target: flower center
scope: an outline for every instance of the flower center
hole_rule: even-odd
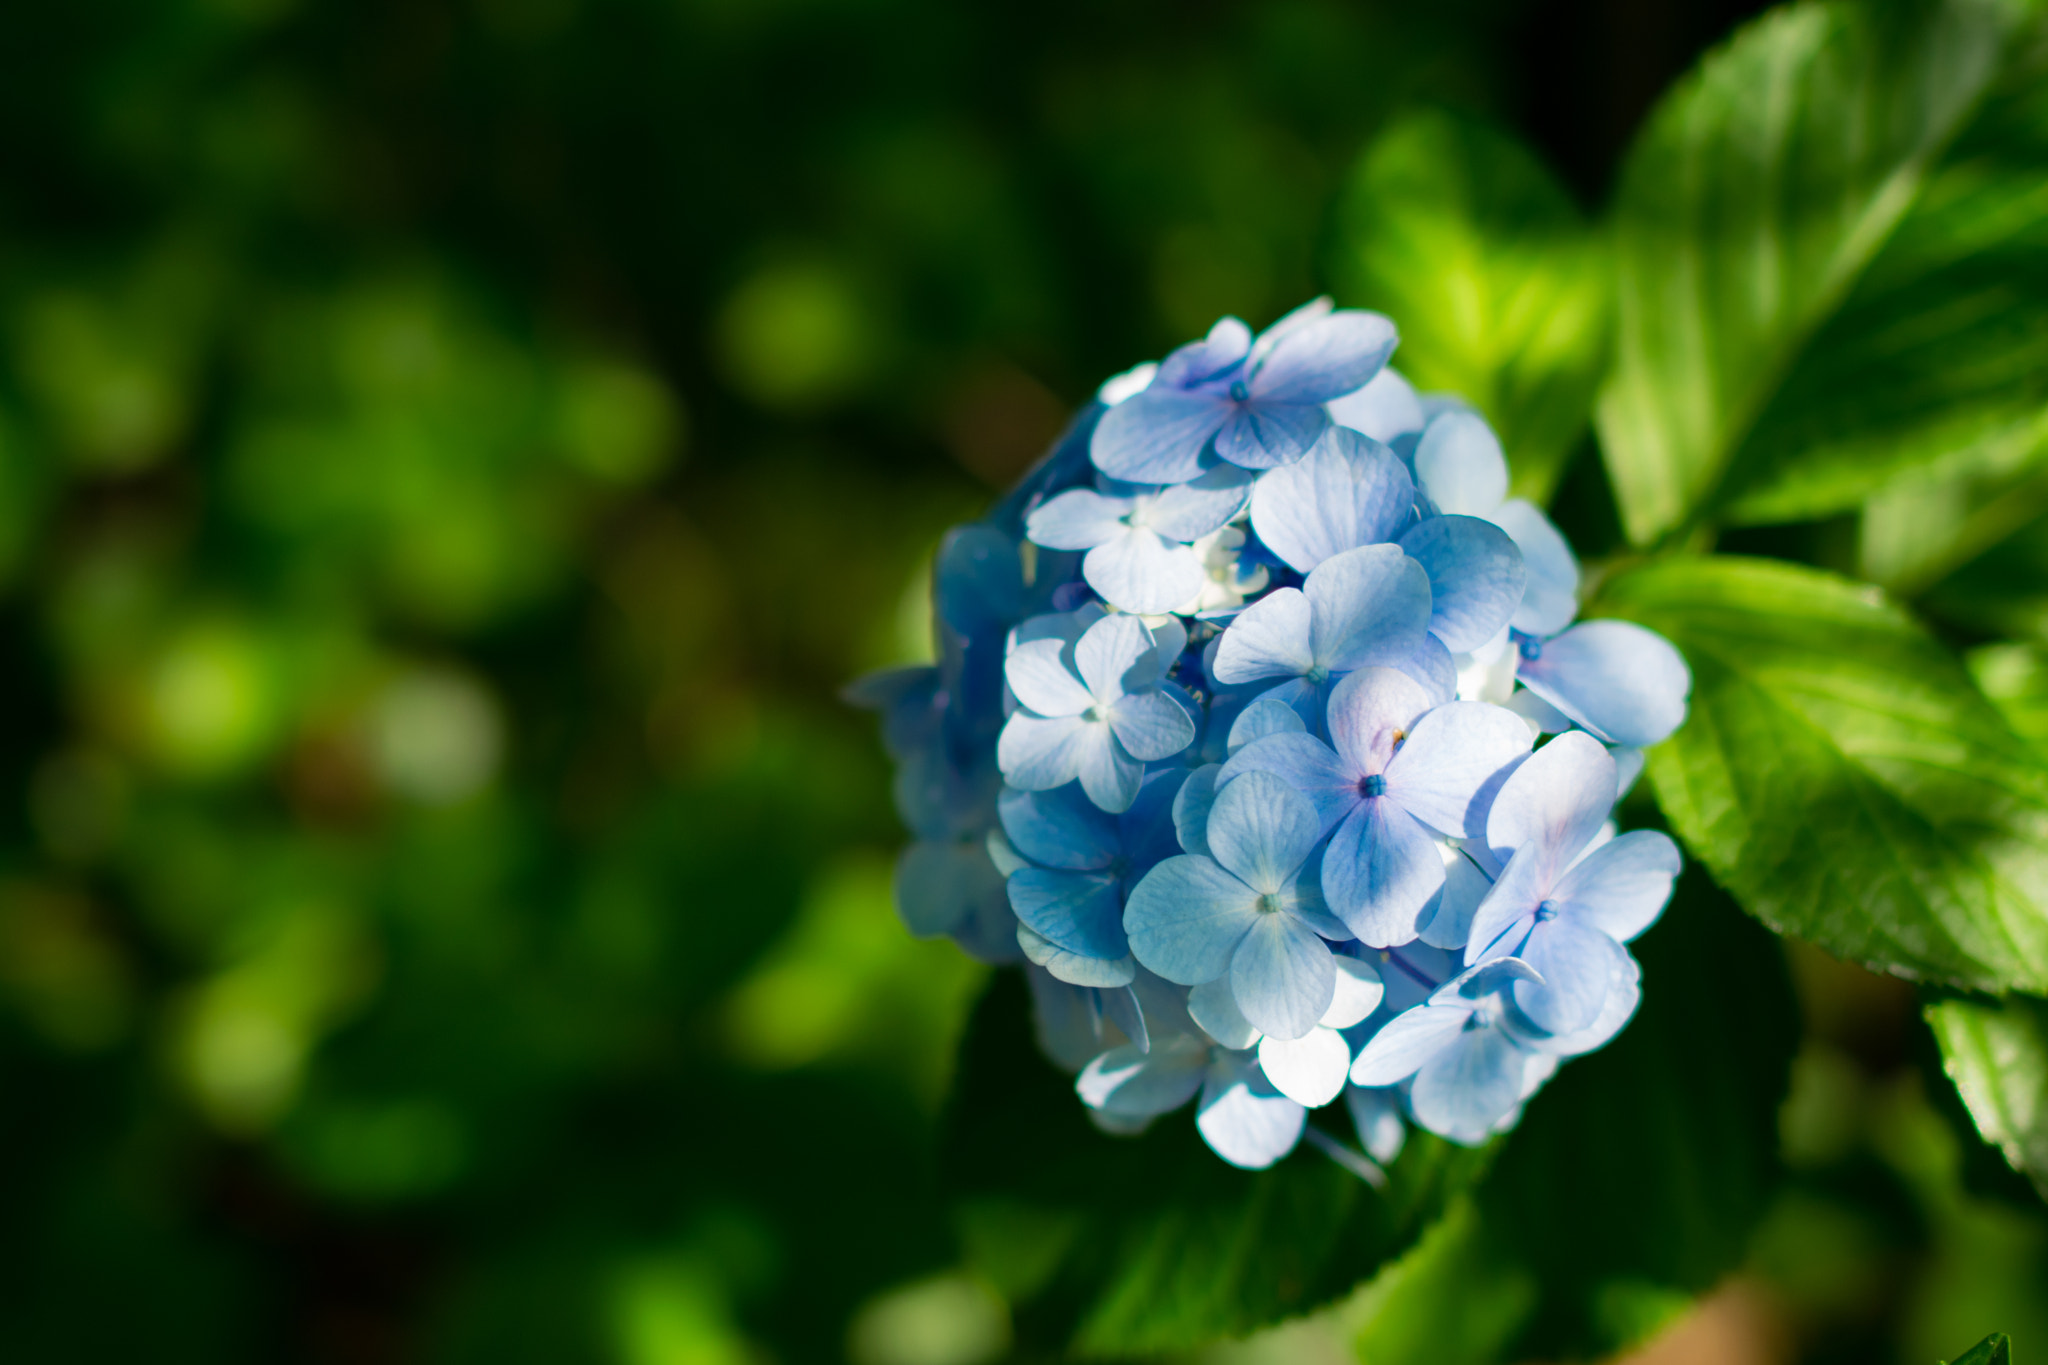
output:
[[[1543,642],[1534,636],[1521,636],[1518,646],[1520,657],[1525,660],[1532,661],[1539,660],[1542,654]]]
[[[1260,914],[1271,914],[1278,913],[1281,908],[1281,898],[1275,894],[1267,894],[1259,896],[1256,908]]]
[[[1232,400],[1239,403],[1248,402],[1249,394],[1247,385],[1241,380],[1232,383],[1229,390],[1229,395]]]
[[[1305,676],[1306,680],[1313,685],[1319,686],[1328,680],[1330,673],[1329,669],[1322,665],[1318,664],[1311,667]]]
[[[1082,714],[1082,720],[1091,723],[1098,723],[1106,720],[1106,713],[1104,708],[1099,705],[1091,705]]]
[[[1361,785],[1363,795],[1370,798],[1384,795],[1387,785],[1384,775],[1375,773],[1366,776]]]
[[[1538,923],[1543,923],[1551,921],[1557,918],[1560,912],[1560,908],[1554,900],[1546,899],[1539,904],[1535,912],[1535,918]]]

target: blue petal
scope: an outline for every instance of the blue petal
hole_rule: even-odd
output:
[[[1303,591],[1313,608],[1311,636],[1315,663],[1331,671],[1351,670],[1371,664],[1396,664],[1414,654],[1429,626],[1431,610],[1430,585],[1422,566],[1395,545],[1374,545],[1346,551],[1322,562],[1307,578]]]
[[[987,900],[998,876],[982,845],[956,841],[921,841],[908,844],[899,856],[893,883],[897,911],[913,937],[930,938],[951,933],[977,906]]]
[[[1087,799],[1075,786],[1034,793],[1007,787],[998,800],[998,813],[1004,832],[1018,852],[1036,864],[1065,870],[1088,871],[1106,869],[1121,850],[1116,822]]]
[[[1021,790],[1042,791],[1066,785],[1080,775],[1086,753],[1108,735],[1106,725],[1084,721],[1079,717],[1039,718],[1020,711],[1013,714],[1003,728],[998,741],[998,763],[1008,783]]]
[[[990,526],[964,526],[949,531],[941,543],[934,567],[934,596],[938,616],[963,637],[973,638],[1006,628],[1023,614],[1022,566],[1018,545],[1008,536]]]
[[[1256,361],[1257,367],[1248,384],[1255,401],[1322,404],[1363,387],[1382,369],[1398,341],[1393,321],[1379,314],[1358,310],[1341,310],[1285,328]]]
[[[1506,767],[1531,751],[1532,737],[1526,724],[1513,712],[1482,702],[1453,702],[1433,710],[1414,723],[1403,746],[1386,769],[1387,790],[1409,814],[1440,833],[1454,837],[1480,837],[1488,807],[1480,801],[1483,792],[1490,797],[1489,782]]]
[[[1241,404],[1217,431],[1214,440],[1215,453],[1228,462],[1249,469],[1266,470],[1290,464],[1300,459],[1332,425],[1320,404],[1292,404],[1269,401]]]
[[[1286,913],[1258,914],[1244,934],[1232,958],[1230,973],[1232,993],[1245,1017],[1268,1035],[1286,1039],[1299,1038],[1313,1028],[1334,1001],[1336,967],[1328,944],[1299,919]]]
[[[1103,1015],[1103,1036],[1109,1040],[1111,1028],[1127,1042],[1142,1051],[1149,1050],[1150,1043],[1146,1022],[1135,990],[1128,986],[1100,991],[1097,997]],[[1137,980],[1135,970],[1131,981]]]
[[[1188,391],[1155,382],[1152,387],[1106,411],[1093,432],[1089,456],[1100,470],[1122,480],[1161,485],[1185,482],[1201,474],[1201,452],[1220,427],[1235,414],[1236,406],[1226,394],[1211,390]]]
[[[1670,897],[1673,882],[1683,864],[1677,845],[1662,832],[1643,830],[1623,834],[1593,852],[1566,873],[1551,893],[1563,916],[1596,929],[1620,942],[1628,942],[1653,923]]]
[[[1145,967],[1172,982],[1192,986],[1224,975],[1242,937],[1259,916],[1256,893],[1207,857],[1184,855],[1166,859],[1146,875],[1129,895],[1123,922],[1134,954]]]
[[[1069,666],[1064,642],[1054,639],[1038,639],[1019,643],[1010,652],[1005,664],[1005,677],[1011,691],[1025,708],[1043,717],[1076,717],[1094,703],[1094,699]]]
[[[1544,977],[1542,983],[1518,982],[1514,989],[1515,1004],[1532,1023],[1551,1034],[1568,1034],[1587,1027],[1600,1015],[1611,983],[1627,953],[1607,935],[1567,918],[1537,924],[1519,955]]]
[[[1322,888],[1331,911],[1370,947],[1391,947],[1417,938],[1420,917],[1444,883],[1444,866],[1436,843],[1388,796],[1367,799],[1337,827],[1323,856]]]
[[[1417,1122],[1440,1136],[1468,1145],[1482,1144],[1501,1121],[1509,1116],[1521,1102],[1526,1057],[1500,1029],[1486,1028],[1465,1032],[1418,1070],[1408,1098]]]
[[[1123,521],[1133,508],[1132,499],[1107,497],[1091,489],[1083,488],[1063,492],[1028,514],[1026,520],[1027,536],[1038,545],[1061,550],[1087,550],[1123,535],[1128,529]]]
[[[1574,1032],[1550,1035],[1534,1035],[1522,1039],[1524,1047],[1561,1057],[1579,1055],[1606,1046],[1631,1019],[1641,1000],[1640,968],[1624,950],[1614,962],[1614,974],[1609,983],[1606,999],[1597,1017],[1585,1027]]]
[[[1090,550],[1083,562],[1083,575],[1089,586],[1110,603],[1130,613],[1166,613],[1192,600],[1200,591],[1207,578],[1199,557],[1193,549],[1146,527],[1130,527]]]
[[[1268,678],[1306,675],[1316,663],[1313,648],[1314,608],[1301,590],[1280,587],[1242,612],[1222,635],[1214,659],[1213,670],[1218,683],[1240,685]]]
[[[1577,562],[1565,538],[1541,511],[1523,499],[1509,500],[1489,517],[1507,533],[1522,551],[1527,575],[1522,603],[1509,624],[1526,635],[1546,638],[1567,628],[1576,613],[1580,574]]]
[[[1165,691],[1154,690],[1127,695],[1110,707],[1107,714],[1109,726],[1125,749],[1138,759],[1149,762],[1165,760],[1185,750],[1195,740],[1195,725],[1187,710]]]
[[[1013,918],[1015,941],[1027,962],[1044,970],[1057,980],[1078,987],[1119,989],[1126,986],[1136,977],[1136,964],[1129,955],[1116,959],[1102,959],[1074,953],[1060,947]]]
[[[1408,658],[1393,665],[1424,687],[1434,705],[1449,702],[1456,696],[1458,688],[1458,668],[1450,653],[1436,635],[1426,632],[1415,651]]]
[[[1444,885],[1434,911],[1421,930],[1420,940],[1434,947],[1462,952],[1470,939],[1477,910],[1493,885],[1469,856],[1457,852],[1446,860]]]
[[[1126,694],[1155,687],[1159,679],[1159,663],[1154,639],[1141,620],[1128,614],[1108,615],[1088,628],[1074,647],[1075,665],[1095,704],[1108,708]]]
[[[1246,362],[1254,341],[1250,328],[1238,318],[1227,316],[1215,323],[1203,339],[1177,348],[1159,365],[1155,383],[1160,386],[1191,388],[1219,383]]]
[[[1422,686],[1398,669],[1368,666],[1348,675],[1331,690],[1328,711],[1328,727],[1333,743],[1355,779],[1369,773],[1383,773],[1394,758],[1397,738],[1414,728],[1432,703]]]
[[[1315,1108],[1332,1102],[1344,1089],[1351,1061],[1350,1051],[1341,1035],[1331,1028],[1317,1027],[1298,1038],[1289,1040],[1266,1035],[1257,1046],[1260,1068],[1278,1091],[1308,1108]]]
[[[1061,981],[1035,964],[1024,969],[1033,1000],[1034,1031],[1041,1051],[1062,1069],[1078,1071],[1103,1050],[1097,1028],[1097,1015],[1091,1003],[1092,991]]]
[[[1321,836],[1321,824],[1310,801],[1277,775],[1253,770],[1220,783],[1204,834],[1214,860],[1260,895],[1279,895]]]
[[[1088,1063],[1075,1084],[1080,1098],[1091,1107],[1118,1116],[1147,1117],[1171,1111],[1190,1101],[1201,1087],[1208,1068],[1208,1048],[1198,1040],[1183,1037],[1166,1040],[1148,1051],[1130,1045],[1106,1052]]]
[[[1548,897],[1552,875],[1542,846],[1531,843],[1511,856],[1502,871],[1480,903],[1470,924],[1463,958],[1467,964],[1476,964],[1489,957],[1496,959],[1515,951],[1542,901]]]
[[[1086,725],[1086,734],[1078,746],[1079,778],[1083,790],[1091,800],[1105,811],[1120,813],[1132,806],[1140,789],[1144,773],[1143,763],[1130,755],[1114,737],[1107,722]]]
[[[1210,469],[1192,481],[1168,488],[1146,502],[1142,511],[1143,524],[1171,539],[1190,543],[1228,524],[1245,506],[1252,492],[1252,478],[1246,470],[1227,464]]]
[[[1116,828],[1123,855],[1123,875],[1126,885],[1131,885],[1156,863],[1183,851],[1178,840],[1174,814],[1180,793],[1191,774],[1186,768],[1167,768],[1146,773],[1137,798],[1129,809],[1116,819]]]
[[[1425,418],[1414,389],[1397,370],[1387,366],[1362,388],[1328,402],[1325,407],[1335,422],[1380,441],[1390,443],[1397,438],[1422,431]]]
[[[1690,672],[1678,651],[1663,637],[1630,621],[1585,621],[1544,643],[1538,659],[1524,660],[1517,672],[1524,684],[1598,736],[1629,747],[1647,747],[1667,738],[1684,720],[1691,683]]]
[[[1391,1019],[1368,1040],[1355,1059],[1349,1076],[1354,1084],[1364,1087],[1391,1086],[1410,1076],[1435,1057],[1464,1031],[1472,1011],[1455,1007],[1426,1005],[1413,1007]]]
[[[1117,878],[1107,873],[1069,872],[1027,867],[1008,879],[1008,899],[1019,919],[1036,933],[1063,950],[1088,957],[1111,960],[1123,958],[1129,950],[1122,923],[1122,901]]]
[[[1575,731],[1559,735],[1522,762],[1501,787],[1488,814],[1487,842],[1498,858],[1531,846],[1538,851],[1534,873],[1539,896],[1547,895],[1562,872],[1599,831],[1613,806],[1616,793],[1615,763],[1604,748],[1589,735]]]
[[[1209,851],[1205,836],[1207,821],[1214,799],[1220,765],[1208,764],[1192,771],[1173,800],[1173,822],[1179,844],[1186,853],[1208,856]]]
[[[1246,745],[1269,735],[1280,733],[1304,733],[1306,727],[1298,712],[1278,699],[1262,698],[1254,701],[1240,712],[1230,728],[1227,745],[1227,754],[1234,755]]]
[[[1361,1145],[1370,1157],[1384,1166],[1392,1163],[1398,1156],[1405,1143],[1405,1128],[1399,1103],[1394,1092],[1378,1088],[1370,1089],[1354,1086],[1346,1090],[1345,1099]]]
[[[1415,453],[1416,476],[1427,494],[1442,513],[1489,518],[1505,501],[1509,484],[1508,467],[1497,437],[1477,413],[1456,410],[1441,414],[1425,428]]]
[[[1336,989],[1332,1004],[1319,1021],[1323,1027],[1334,1029],[1350,1028],[1368,1018],[1379,1005],[1385,995],[1385,986],[1377,970],[1370,964],[1359,959],[1340,955],[1333,958],[1337,973],[1335,980]]]
[[[1391,541],[1406,525],[1412,514],[1415,491],[1406,469],[1387,447],[1342,427],[1331,427],[1302,460],[1262,476],[1252,493],[1252,525],[1261,542],[1297,571],[1306,573],[1331,556],[1361,546]]]
[[[1503,529],[1478,517],[1445,515],[1424,520],[1401,537],[1400,544],[1427,572],[1432,598],[1430,629],[1453,654],[1469,651],[1487,643],[1507,625],[1522,601],[1526,572],[1520,551]]]
[[[1262,1034],[1244,1015],[1236,1003],[1227,974],[1215,980],[1195,986],[1189,992],[1188,1007],[1190,1017],[1219,1045],[1232,1050],[1242,1050],[1255,1046]]]
[[[1362,799],[1359,787],[1361,773],[1321,741],[1304,733],[1278,733],[1239,749],[1222,768],[1216,779],[1219,791],[1241,774],[1268,773],[1280,778],[1290,788],[1308,798],[1315,811],[1319,831],[1328,832]]]
[[[1227,1056],[1213,1060],[1202,1088],[1197,1117],[1197,1129],[1213,1151],[1232,1164],[1245,1169],[1264,1169],[1288,1154],[1298,1142],[1305,1123],[1306,1109],[1279,1093],[1253,1064]]]

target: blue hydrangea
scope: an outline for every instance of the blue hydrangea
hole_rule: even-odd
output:
[[[1251,1169],[1273,1164],[1306,1140],[1370,1179],[1402,1152],[1411,1125],[1471,1145],[1506,1130],[1562,1061],[1606,1044],[1633,1016],[1643,983],[1628,944],[1657,919],[1681,865],[1676,845],[1657,831],[1616,832],[1612,816],[1643,755],[1684,720],[1691,677],[1671,644],[1632,622],[1579,619],[1580,569],[1567,542],[1537,506],[1511,496],[1507,458],[1484,418],[1453,396],[1420,395],[1387,363],[1397,339],[1389,320],[1316,301],[1256,335],[1240,320],[1109,382],[1043,462],[981,523],[948,534],[934,573],[936,663],[864,679],[849,695],[881,712],[899,811],[913,836],[898,867],[898,905],[912,933],[950,936],[982,960],[1020,963],[1031,982],[1039,1040],[1103,1130],[1126,1135],[1192,1103],[1198,1132],[1221,1159]],[[1359,1151],[1309,1115],[1341,1101]]]

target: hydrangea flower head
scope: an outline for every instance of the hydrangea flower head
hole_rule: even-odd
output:
[[[1580,573],[1568,543],[1536,506],[1510,497],[1506,455],[1485,420],[1456,398],[1418,395],[1388,363],[1397,339],[1390,320],[1317,301],[1258,334],[1231,317],[1165,359],[1111,379],[1051,453],[984,522],[949,534],[934,579],[939,662],[866,680],[851,695],[882,712],[900,812],[916,837],[898,866],[899,907],[913,933],[948,935],[985,960],[1023,963],[1048,1056],[1077,1075],[1076,1097],[1105,1132],[1131,1134],[1192,1103],[1197,1131],[1223,1160],[1251,1169],[1273,1164],[1308,1137],[1358,1172],[1397,1157],[1410,1125],[1471,1145],[1506,1130],[1563,1061],[1606,1044],[1633,1016],[1644,986],[1628,945],[1661,913],[1681,864],[1675,844],[1654,830],[1615,834],[1611,815],[1649,746],[1683,723],[1691,676],[1670,643],[1631,622],[1578,619]],[[1340,1101],[1364,1153],[1348,1152],[1313,1114]]]

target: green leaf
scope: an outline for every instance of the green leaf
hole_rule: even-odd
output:
[[[1359,1365],[1491,1365],[1502,1358],[1537,1306],[1538,1277],[1502,1246],[1473,1204],[1461,1198],[1402,1258],[1383,1269],[1342,1312],[1356,1327],[1354,1346]]]
[[[1690,717],[1676,735],[1650,752],[1647,770],[1671,826],[1743,906],[1771,927],[1877,969],[1982,989],[2048,990],[2048,767],[1975,688],[1957,660],[1874,588],[1783,562],[1716,557],[1658,562],[1611,577],[1592,613],[1634,618],[1666,635],[1685,655],[1695,675]]]
[[[2010,1365],[2010,1343],[2008,1337],[2001,1333],[1993,1333],[1980,1342],[1963,1356],[1958,1358],[1952,1365]]]
[[[2003,1153],[2014,1169],[2029,1176],[2044,1198],[2048,1198],[2048,1001],[2013,994],[1997,1001],[1954,999],[1929,1004],[1925,1015],[1940,1045],[1944,1068],[1957,1088],[1982,1138]]]
[[[1967,655],[1970,672],[1982,691],[2000,710],[2014,729],[2048,755],[2048,655],[2038,646],[2007,642],[1980,647]]]
[[[1492,1156],[1416,1133],[1388,1172],[1389,1188],[1380,1193],[1306,1145],[1270,1170],[1253,1173],[1231,1168],[1202,1145],[1188,1109],[1164,1116],[1139,1138],[1110,1137],[1093,1128],[1067,1078],[1042,1057],[1031,1035],[1028,994],[1019,973],[1003,972],[980,1003],[963,1047],[942,1159],[944,1180],[970,1226],[986,1221],[989,1209],[1034,1209],[1046,1234],[1038,1248],[1017,1318],[1019,1340],[1035,1349],[1107,1356],[1184,1349],[1307,1311],[1340,1296],[1410,1245],[1483,1170]],[[1314,1117],[1348,1142],[1355,1140],[1337,1108]]]
[[[1495,427],[1510,457],[1517,494],[1546,501],[1586,423],[1606,354],[1608,322],[1605,276],[1594,237],[1570,197],[1532,153],[1510,136],[1470,118],[1432,111],[1409,116],[1388,128],[1359,161],[1340,204],[1333,275],[1346,302],[1380,309],[1394,318],[1402,333],[1396,364],[1418,388],[1456,392],[1474,403]]]
[[[1626,1349],[1655,1331],[1742,1262],[1780,1181],[1778,1121],[1801,1028],[1781,946],[1695,867],[1688,868],[1661,920],[1631,946],[1643,967],[1643,1000],[1638,1014],[1609,1048],[1569,1063],[1529,1107],[1481,1189],[1480,1204],[1497,1242],[1538,1276],[1541,1310],[1517,1346],[1516,1359],[1581,1358]]]
[[[1617,199],[1614,240],[1617,292],[1617,363],[1598,404],[1599,429],[1626,532],[1643,545],[1678,530],[1716,495],[1733,459],[1819,329],[1835,314],[1922,193],[1942,151],[1995,79],[2014,11],[1991,0],[1942,0],[1923,4],[1798,4],[1772,11],[1714,54],[1667,97],[1630,153]]]

